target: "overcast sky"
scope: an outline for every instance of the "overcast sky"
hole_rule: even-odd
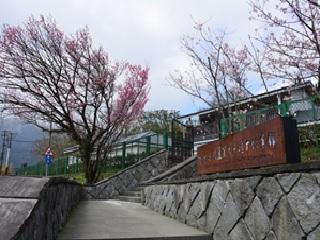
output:
[[[95,45],[102,45],[112,59],[127,60],[132,63],[137,63],[150,66],[150,80],[151,86],[150,99],[145,109],[149,110],[166,109],[177,110],[183,113],[187,113],[198,110],[202,106],[194,101],[187,95],[169,86],[167,78],[170,71],[186,68],[186,58],[180,48],[180,39],[185,34],[190,36],[194,33],[192,17],[197,21],[202,22],[209,20],[208,24],[214,28],[225,29],[233,33],[235,43],[246,41],[247,35],[254,31],[253,23],[248,20],[249,7],[246,1],[240,0],[26,0],[6,0],[1,2],[0,13],[0,23],[19,24],[26,20],[31,15],[37,16],[41,14],[54,16],[59,27],[68,34],[87,25],[89,28]]]

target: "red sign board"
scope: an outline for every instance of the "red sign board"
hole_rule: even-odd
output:
[[[232,134],[228,136],[224,139],[213,142],[198,148],[198,152],[197,167],[199,175],[209,174],[234,170],[267,166],[286,163],[300,162],[300,153],[297,129],[295,120],[277,117],[277,118],[270,120],[259,125],[248,128],[238,133]]]

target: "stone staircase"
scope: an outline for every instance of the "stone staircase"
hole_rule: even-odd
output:
[[[138,187],[134,189],[126,192],[118,196],[117,197],[116,199],[120,201],[129,202],[138,203],[142,203],[142,195],[143,187]]]
[[[186,160],[180,163],[174,165],[161,174],[158,175],[140,183],[142,185],[156,182],[171,181],[189,178],[195,176],[196,162],[196,158],[197,157],[194,156],[190,157]],[[125,202],[142,203],[143,203],[142,195],[143,187],[139,186],[129,191],[127,191],[117,196],[114,200],[117,200]]]

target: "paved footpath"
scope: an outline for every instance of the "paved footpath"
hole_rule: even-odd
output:
[[[109,200],[105,201],[82,201],[72,214],[68,222],[58,237],[58,240],[66,240],[103,239],[107,240],[126,239],[144,240],[149,239],[159,240],[170,239],[199,240],[208,240],[210,239],[209,235],[196,229],[180,223],[173,219],[161,215],[152,211],[146,207],[136,203],[123,202],[114,200]]]

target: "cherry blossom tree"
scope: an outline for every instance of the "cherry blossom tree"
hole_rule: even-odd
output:
[[[17,116],[33,123],[47,131],[48,131],[52,122],[54,128],[58,128],[63,132],[69,134],[75,142],[79,145],[81,158],[84,164],[86,180],[90,183],[98,181],[102,164],[113,143],[118,139],[124,128],[137,118],[141,114],[146,103],[149,88],[148,83],[148,68],[123,62],[111,61],[107,53],[101,48],[94,48],[87,28],[79,30],[73,35],[67,35],[58,29],[53,18],[40,16],[40,20],[32,17],[22,26],[16,26],[4,25],[0,37],[0,98],[9,110]]]
[[[317,82],[319,88],[320,78],[320,7],[317,0],[250,0],[250,4],[252,9],[250,18],[261,23],[261,25],[257,30],[257,34],[255,38],[265,51],[265,62],[261,72],[268,78],[288,80],[294,83],[303,82],[307,80],[313,80]]]
[[[247,77],[247,72],[250,66],[248,51],[245,46],[238,49],[231,47],[226,40],[226,33],[213,31],[202,24],[196,24],[195,28],[197,33],[197,37],[189,36],[182,37],[182,47],[190,61],[189,69],[183,71],[177,70],[170,74],[170,81],[173,86],[200,100],[207,105],[211,107],[220,107],[227,105],[247,96],[253,95],[248,88]]]

